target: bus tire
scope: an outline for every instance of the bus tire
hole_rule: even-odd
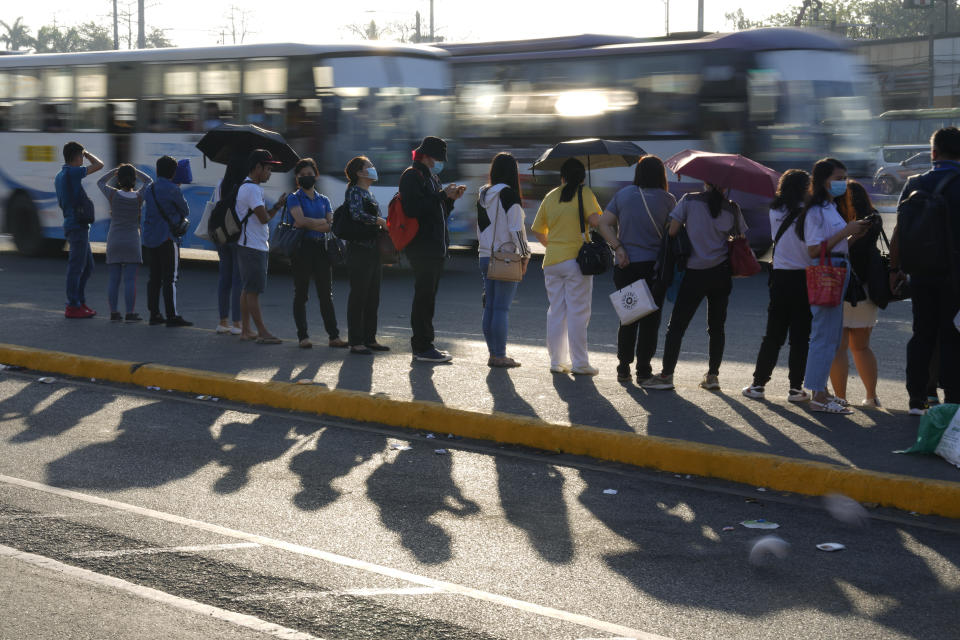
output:
[[[9,200],[7,210],[7,228],[13,238],[17,250],[22,254],[33,257],[55,255],[63,250],[64,241],[60,239],[51,239],[44,237],[38,214],[35,206],[31,199],[25,193],[16,193]]]

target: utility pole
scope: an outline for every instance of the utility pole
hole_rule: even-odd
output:
[[[434,21],[434,0],[430,0],[430,41],[431,43],[435,42]]]
[[[421,15],[419,11],[416,11],[415,18],[415,29],[414,42],[418,44],[422,42],[423,40],[421,33]]]
[[[119,50],[118,20],[118,0],[113,0],[113,46],[114,50]]]
[[[145,0],[138,0],[138,48],[142,49],[146,48],[145,33],[145,17],[144,13],[145,9]]]
[[[664,10],[665,26],[665,35],[669,37],[670,31],[670,0],[663,0],[665,8]]]
[[[698,15],[697,30],[702,33],[704,30],[704,0],[698,0]]]

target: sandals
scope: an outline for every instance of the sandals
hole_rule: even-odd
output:
[[[282,340],[274,336],[268,336],[266,337],[258,337],[256,340],[256,344],[265,345],[272,345],[281,344]]]
[[[840,404],[830,397],[823,403],[812,400],[809,403],[810,410],[814,412],[820,412],[832,414],[848,415],[854,412],[850,409]]]
[[[488,366],[494,368],[512,368],[521,366],[519,362],[505,356],[503,357],[490,357],[488,361]]]

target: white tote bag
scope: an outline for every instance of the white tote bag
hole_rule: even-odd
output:
[[[641,278],[627,286],[610,294],[610,300],[620,319],[621,325],[628,325],[656,311],[659,307],[655,302],[645,279]]]
[[[215,206],[216,202],[211,200],[206,203],[203,213],[194,233],[196,237],[202,240],[210,240],[208,229],[210,216]]]

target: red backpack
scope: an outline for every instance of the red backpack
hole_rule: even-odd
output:
[[[413,239],[417,235],[419,228],[419,223],[417,219],[407,216],[403,209],[400,193],[398,191],[392,198],[388,206],[387,227],[389,235],[397,251],[402,251]]]

